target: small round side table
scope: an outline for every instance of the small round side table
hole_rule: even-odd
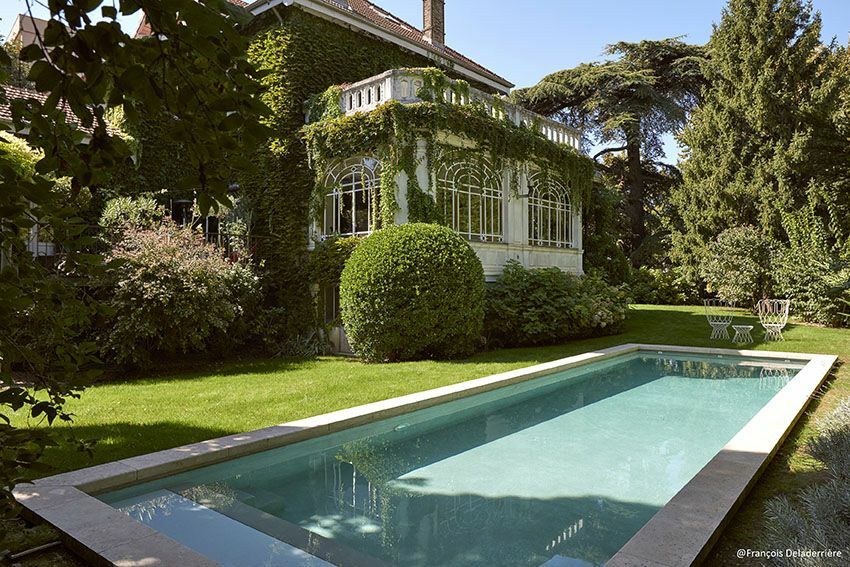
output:
[[[751,325],[731,325],[735,332],[732,342],[740,344],[750,343],[754,342],[750,332],[755,328]]]

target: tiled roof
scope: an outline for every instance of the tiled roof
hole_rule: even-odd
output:
[[[371,23],[392,33],[455,61],[459,62],[466,67],[507,87],[513,87],[512,83],[453,49],[447,46],[443,47],[436,46],[424,39],[423,31],[367,0],[317,0],[340,10],[349,11],[367,20]],[[143,17],[136,32],[136,37],[151,36],[151,28]],[[227,0],[233,4],[245,7],[249,5],[242,0]]]
[[[7,100],[32,98],[42,103],[46,101],[48,94],[28,89],[10,85],[0,85],[5,92]],[[66,120],[69,124],[74,124],[82,131],[91,134],[94,129],[83,126],[70,108],[65,107],[64,109]],[[0,104],[0,122],[12,123],[12,118],[11,109],[9,103]]]
[[[147,37],[152,35],[152,31],[146,18],[143,14],[136,31],[134,37],[138,38],[141,37]],[[226,0],[230,3],[240,7],[247,7],[249,3],[242,0]]]
[[[509,81],[447,46],[443,48],[433,45],[425,39],[423,31],[367,0],[347,0],[343,2],[336,0],[319,0],[322,2],[340,9],[349,10],[365,18],[374,24],[406,39],[410,40],[427,48],[441,52],[448,58],[456,60],[482,74],[503,84],[513,86]]]

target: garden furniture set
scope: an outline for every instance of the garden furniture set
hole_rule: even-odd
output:
[[[712,330],[710,337],[713,340],[730,340],[728,329],[731,326],[735,333],[731,340],[735,344],[744,344],[753,342],[752,331],[755,326],[744,324],[732,324],[734,318],[733,311],[735,303],[717,299],[705,299],[704,304],[706,318]],[[787,323],[790,306],[790,300],[784,299],[762,299],[756,305],[756,310],[761,325],[764,329],[764,340],[769,341],[785,341],[782,332]]]

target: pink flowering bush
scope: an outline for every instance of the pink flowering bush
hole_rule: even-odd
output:
[[[154,355],[170,355],[206,350],[217,341],[238,342],[238,333],[231,332],[259,302],[259,283],[249,264],[232,262],[196,232],[167,222],[155,229],[128,228],[107,256],[109,267],[105,288],[106,300],[114,312],[109,322],[103,343],[106,357],[123,364],[138,365],[150,361]]]

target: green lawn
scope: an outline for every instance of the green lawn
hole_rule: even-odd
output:
[[[60,472],[219,436],[244,431],[444,385],[622,343],[635,342],[703,346],[733,346],[708,340],[710,330],[699,307],[634,306],[623,335],[576,341],[561,346],[491,351],[460,361],[366,365],[350,359],[328,357],[307,361],[268,360],[225,363],[206,367],[199,371],[100,384],[85,391],[80,399],[67,404],[76,417],[68,432],[82,439],[97,439],[93,457],[68,449],[52,449],[46,459]],[[796,490],[818,477],[817,464],[806,456],[801,447],[811,432],[808,418],[801,421],[718,544],[715,560],[734,562],[734,551],[740,547],[755,547],[764,501],[776,493]],[[791,324],[784,343],[756,343],[755,349],[838,354],[845,366],[839,368],[830,381],[827,393],[810,406],[810,413],[823,414],[850,393],[850,330],[828,329]],[[14,424],[24,426],[28,422],[19,417]]]

